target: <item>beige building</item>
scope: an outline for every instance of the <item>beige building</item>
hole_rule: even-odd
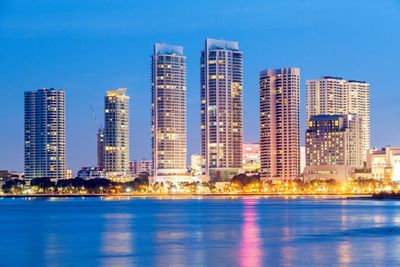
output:
[[[105,104],[104,151],[104,170],[107,176],[108,177],[115,180],[125,180],[128,175],[129,177],[129,98],[126,94],[126,88],[120,88],[120,89],[108,91],[105,97]]]
[[[238,43],[230,41],[207,39],[205,44],[205,48],[201,54],[201,154],[204,159],[204,174],[209,177],[214,181],[228,181],[233,176],[238,173],[242,166],[242,103],[243,75],[242,71],[243,63],[242,59],[243,55],[239,48]]]
[[[260,144],[252,143],[254,144],[243,144],[243,170],[246,172],[259,172],[260,166]]]
[[[183,47],[179,46],[164,44],[155,44],[152,59],[152,134],[153,174],[155,181],[164,181],[168,180],[173,182],[187,179],[187,171],[186,156],[187,158],[186,129],[186,60],[183,54]]]
[[[261,71],[260,76],[260,140],[261,162],[261,177],[264,179],[279,179],[290,180],[297,179],[300,174],[300,125],[299,118],[300,110],[299,106],[300,102],[300,69],[296,68],[283,68],[281,69],[270,69]]]
[[[306,104],[307,122],[312,115],[327,114],[356,114],[360,115],[362,122],[362,157],[363,161],[367,161],[367,152],[370,147],[370,105],[369,84],[361,81],[353,81],[335,77],[323,77],[318,80],[309,80],[305,83],[307,88],[306,95]]]
[[[400,182],[400,147],[387,147],[380,149],[371,149],[368,154],[367,168],[371,170],[371,178],[379,180],[387,181]]]
[[[191,155],[191,160],[190,167],[191,173],[193,176],[200,177],[202,174],[202,166],[204,165],[203,160],[201,155],[200,155],[195,154]]]
[[[153,165],[151,160],[142,159],[140,160],[131,161],[129,165],[130,173],[132,176],[133,177],[138,178],[140,174],[145,173],[149,173],[147,174],[151,175]]]
[[[306,138],[306,167],[304,173],[305,179],[327,179],[344,180],[350,177],[353,170],[363,167],[362,155],[361,130],[361,120],[359,115],[353,115],[319,115],[311,116],[307,125]]]

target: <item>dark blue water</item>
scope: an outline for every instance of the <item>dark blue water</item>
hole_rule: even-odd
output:
[[[400,202],[393,201],[305,199],[276,199],[254,198],[228,199],[146,199],[110,200],[75,198],[77,199],[48,200],[0,199],[0,266],[7,266],[400,266]]]

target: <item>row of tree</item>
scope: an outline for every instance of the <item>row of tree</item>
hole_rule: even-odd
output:
[[[30,181],[30,185],[28,188],[26,180],[14,179],[6,182],[2,187],[3,192],[7,194],[15,194],[24,193],[29,187],[28,192],[35,193],[52,194],[57,193],[64,194],[85,193],[92,194],[113,193],[117,193],[133,191],[137,191],[141,188],[147,188],[149,184],[148,177],[144,177],[140,178],[137,178],[132,181],[123,183],[111,181],[107,179],[93,179],[87,180],[80,178],[59,180],[55,182],[48,178],[35,178]]]
[[[389,185],[383,182],[370,179],[358,179],[341,183],[333,179],[329,180],[317,180],[305,181],[301,180],[287,181],[275,183],[271,181],[262,181],[258,175],[250,176],[243,174],[235,175],[224,187],[217,187],[215,182],[184,182],[176,184],[170,182],[162,183],[158,182],[150,186],[148,176],[143,176],[132,181],[123,183],[115,182],[105,179],[97,179],[85,180],[80,178],[60,180],[54,182],[47,178],[38,178],[31,180],[29,187],[25,180],[14,179],[6,182],[2,187],[3,192],[7,194],[19,194],[23,193],[42,194],[106,194],[138,192],[139,193],[173,193],[177,192],[184,193],[225,193],[234,192],[259,193],[263,192],[268,193],[296,193],[300,194],[325,193],[369,193],[381,191]],[[395,186],[388,184],[394,188]]]

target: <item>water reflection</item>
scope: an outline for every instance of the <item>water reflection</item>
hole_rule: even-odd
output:
[[[262,248],[261,250],[262,242],[260,236],[258,223],[257,222],[257,218],[258,216],[256,206],[258,202],[258,199],[245,199],[244,202],[245,206],[244,207],[243,217],[242,236],[240,243],[239,260],[241,266],[250,266],[248,267],[262,266]]]
[[[134,247],[133,249],[133,234],[131,230],[131,225],[132,215],[127,213],[118,213],[114,214],[105,214],[103,217],[105,221],[105,228],[103,232],[102,239],[102,248],[103,258],[101,264],[103,266],[133,266],[132,257]]]
[[[342,241],[344,242],[340,242],[337,247],[337,252],[338,256],[339,266],[349,266],[350,262],[351,264],[352,257],[351,246],[348,241]]]

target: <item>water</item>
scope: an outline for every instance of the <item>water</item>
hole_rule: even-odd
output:
[[[151,199],[105,200],[97,198],[73,198],[57,200],[0,199],[0,266],[400,266],[400,202],[395,201],[306,199],[277,199],[255,198],[223,199]]]

